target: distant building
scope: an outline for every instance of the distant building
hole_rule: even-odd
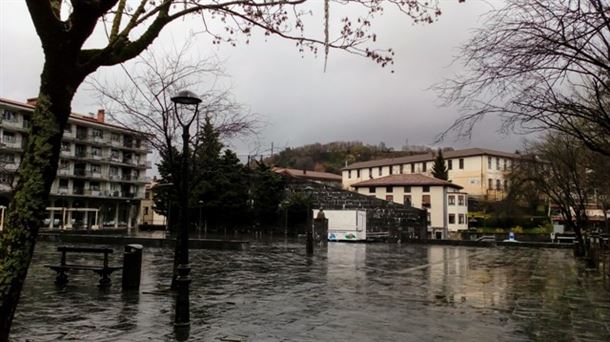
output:
[[[456,184],[421,174],[396,174],[367,180],[352,184],[358,193],[418,208],[428,210],[428,232],[432,238],[447,238],[451,237],[460,230],[468,229],[467,213],[468,209],[468,193],[459,191],[463,188]]]
[[[499,200],[505,197],[509,184],[506,176],[514,160],[521,157],[517,154],[479,148],[472,148],[463,150],[445,151],[443,153],[448,171],[449,181],[461,187],[472,197],[487,200]],[[367,161],[354,163],[342,169],[342,184],[344,189],[353,189],[355,184],[360,182],[396,174],[422,174],[431,175],[435,157],[434,153],[429,153],[410,156]]]
[[[144,185],[147,181],[146,170],[152,166],[146,157],[150,150],[141,132],[106,123],[104,110],[99,110],[96,116],[71,114],[64,130],[57,176],[51,187],[47,217],[42,228],[109,228],[130,227],[135,225],[140,201],[144,196]],[[3,196],[3,204],[8,203],[11,188],[29,132],[31,116],[36,102],[35,98],[24,103],[0,98],[0,192]]]
[[[145,185],[144,197],[141,201],[140,208],[140,216],[139,223],[144,226],[157,227],[163,227],[167,225],[166,216],[155,212],[154,194],[153,189],[158,183],[154,180],[149,183]]]
[[[327,185],[341,187],[342,181],[342,177],[339,175],[327,172],[312,171],[306,170],[277,167],[273,167],[273,171],[277,173],[283,174],[287,176],[298,178],[325,184]]]

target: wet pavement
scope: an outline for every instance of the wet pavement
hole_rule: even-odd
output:
[[[198,250],[191,251],[193,281],[191,285],[191,341],[559,341],[610,341],[610,292],[604,289],[600,274],[586,269],[572,257],[569,250],[520,248],[474,248],[445,246],[366,244],[335,244],[316,249],[314,258],[305,257],[303,244],[278,242],[274,244],[255,244],[245,252]],[[12,341],[174,341],[172,321],[174,298],[167,290],[171,273],[172,251],[168,249],[144,249],[142,283],[139,293],[122,293],[120,285],[120,272],[114,275],[112,288],[102,291],[97,288],[98,277],[91,272],[71,274],[68,286],[60,290],[53,283],[55,273],[42,266],[60,262],[55,243],[38,243],[12,330]],[[113,264],[121,264],[121,246],[112,246],[115,250]]]

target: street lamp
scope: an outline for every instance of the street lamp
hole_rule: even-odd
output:
[[[174,104],[174,114],[178,122],[182,128],[182,139],[183,145],[181,162],[180,201],[181,205],[180,226],[180,231],[177,237],[177,247],[175,251],[178,262],[176,282],[176,287],[178,292],[176,303],[174,327],[180,330],[183,330],[178,333],[189,335],[187,331],[190,327],[189,290],[189,286],[191,279],[189,275],[190,271],[188,248],[189,233],[188,228],[189,221],[188,214],[189,188],[189,153],[190,127],[197,116],[198,112],[198,106],[201,101],[192,91],[184,90],[177,93],[171,100]],[[193,114],[189,119],[188,115],[181,116],[179,109],[183,111],[192,110]]]

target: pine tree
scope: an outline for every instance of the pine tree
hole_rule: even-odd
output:
[[[448,180],[448,170],[441,150],[439,148],[433,167],[432,171],[432,175],[436,178],[444,180]]]

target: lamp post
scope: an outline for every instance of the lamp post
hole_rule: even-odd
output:
[[[180,226],[180,230],[177,239],[177,247],[175,251],[178,261],[176,282],[177,294],[174,327],[181,331],[176,331],[177,334],[188,336],[188,329],[190,328],[189,287],[191,279],[189,275],[190,271],[188,244],[189,237],[188,226],[189,220],[188,216],[189,184],[189,146],[190,134],[189,130],[198,113],[198,106],[201,101],[193,92],[184,90],[177,93],[171,100],[174,104],[174,114],[178,122],[182,128],[182,139],[183,145],[181,162],[180,201],[181,205]],[[183,118],[180,114],[179,109],[186,110],[190,107],[193,108],[193,114],[190,118],[186,114]]]

